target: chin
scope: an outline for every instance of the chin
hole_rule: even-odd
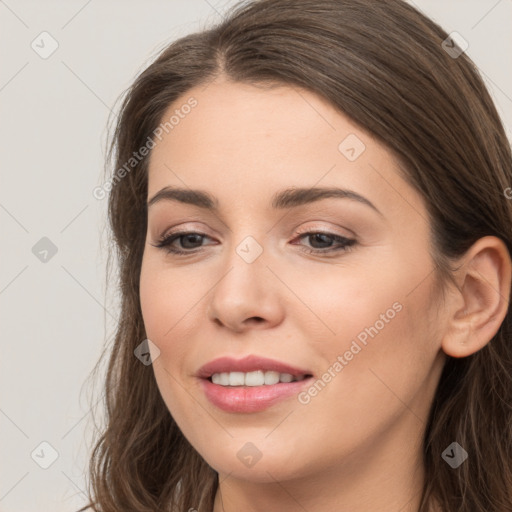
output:
[[[214,470],[221,474],[225,474],[231,477],[258,483],[274,483],[278,481],[284,481],[305,476],[312,468],[311,460],[307,463],[301,464],[294,454],[277,453],[269,448],[263,448],[259,451],[248,441],[244,443],[235,442],[232,450],[227,445],[223,445],[223,451],[214,453],[202,453],[201,455]],[[241,449],[237,446],[241,444]]]

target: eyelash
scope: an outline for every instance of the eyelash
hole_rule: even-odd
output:
[[[305,237],[315,235],[324,235],[329,237],[341,244],[337,248],[315,249],[302,248],[301,250],[309,254],[323,254],[341,252],[349,252],[356,243],[356,239],[351,239],[331,233],[320,231],[305,231],[307,232],[298,233],[298,239]],[[165,236],[160,239],[157,244],[150,244],[155,247],[163,249],[172,254],[178,256],[183,256],[197,253],[199,248],[187,250],[176,249],[171,247],[171,243],[183,236],[190,235],[198,235],[202,237],[210,237],[203,233],[191,231],[178,231]]]

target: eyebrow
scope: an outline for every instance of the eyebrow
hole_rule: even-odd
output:
[[[272,199],[271,205],[273,209],[288,209],[308,204],[328,198],[336,198],[353,200],[368,206],[377,212],[380,216],[384,216],[373,203],[366,198],[355,192],[350,190],[331,187],[314,187],[312,188],[292,188],[286,189],[275,194]],[[219,210],[219,203],[217,199],[206,191],[171,187],[164,187],[151,198],[147,204],[148,208],[157,203],[163,200],[170,201],[176,201],[195,206],[216,212]]]

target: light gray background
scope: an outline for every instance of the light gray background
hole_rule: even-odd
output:
[[[1,239],[0,296],[2,333],[0,367],[0,512],[73,512],[83,505],[91,416],[89,405],[91,391],[85,382],[105,343],[110,343],[118,307],[116,297],[106,297],[104,282],[106,251],[103,230],[107,201],[94,199],[91,191],[102,182],[107,117],[119,95],[167,42],[215,22],[235,2],[227,0],[148,1],[106,0],[54,1],[0,0],[0,42],[2,49],[0,76],[1,179],[0,198]],[[450,32],[457,31],[470,43],[467,52],[482,72],[511,138],[512,128],[512,0],[414,0],[414,4]],[[30,47],[42,31],[48,31],[60,46],[51,56],[44,60]],[[31,250],[45,236],[57,247],[57,254],[42,263]],[[36,464],[50,460],[51,452],[42,442],[49,443],[59,456],[47,470]]]

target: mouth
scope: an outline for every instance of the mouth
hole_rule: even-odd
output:
[[[273,385],[280,383],[287,383],[301,380],[314,375],[308,370],[299,368],[280,361],[254,355],[250,355],[241,359],[237,359],[230,357],[222,357],[211,361],[201,367],[197,373],[196,376],[204,379],[209,379],[212,383],[224,386],[250,386]]]
[[[224,411],[232,413],[252,413],[261,411],[295,396],[313,381],[314,375],[308,370],[297,368],[279,361],[252,355],[242,359],[235,359],[228,357],[219,358],[208,363],[201,368],[196,375],[200,379],[205,396],[213,405]]]
[[[293,375],[289,373],[269,370],[257,370],[248,372],[225,372],[215,373],[207,378],[211,383],[226,387],[239,387],[243,386],[247,387],[266,386],[300,381],[312,377],[312,374],[307,374]]]

